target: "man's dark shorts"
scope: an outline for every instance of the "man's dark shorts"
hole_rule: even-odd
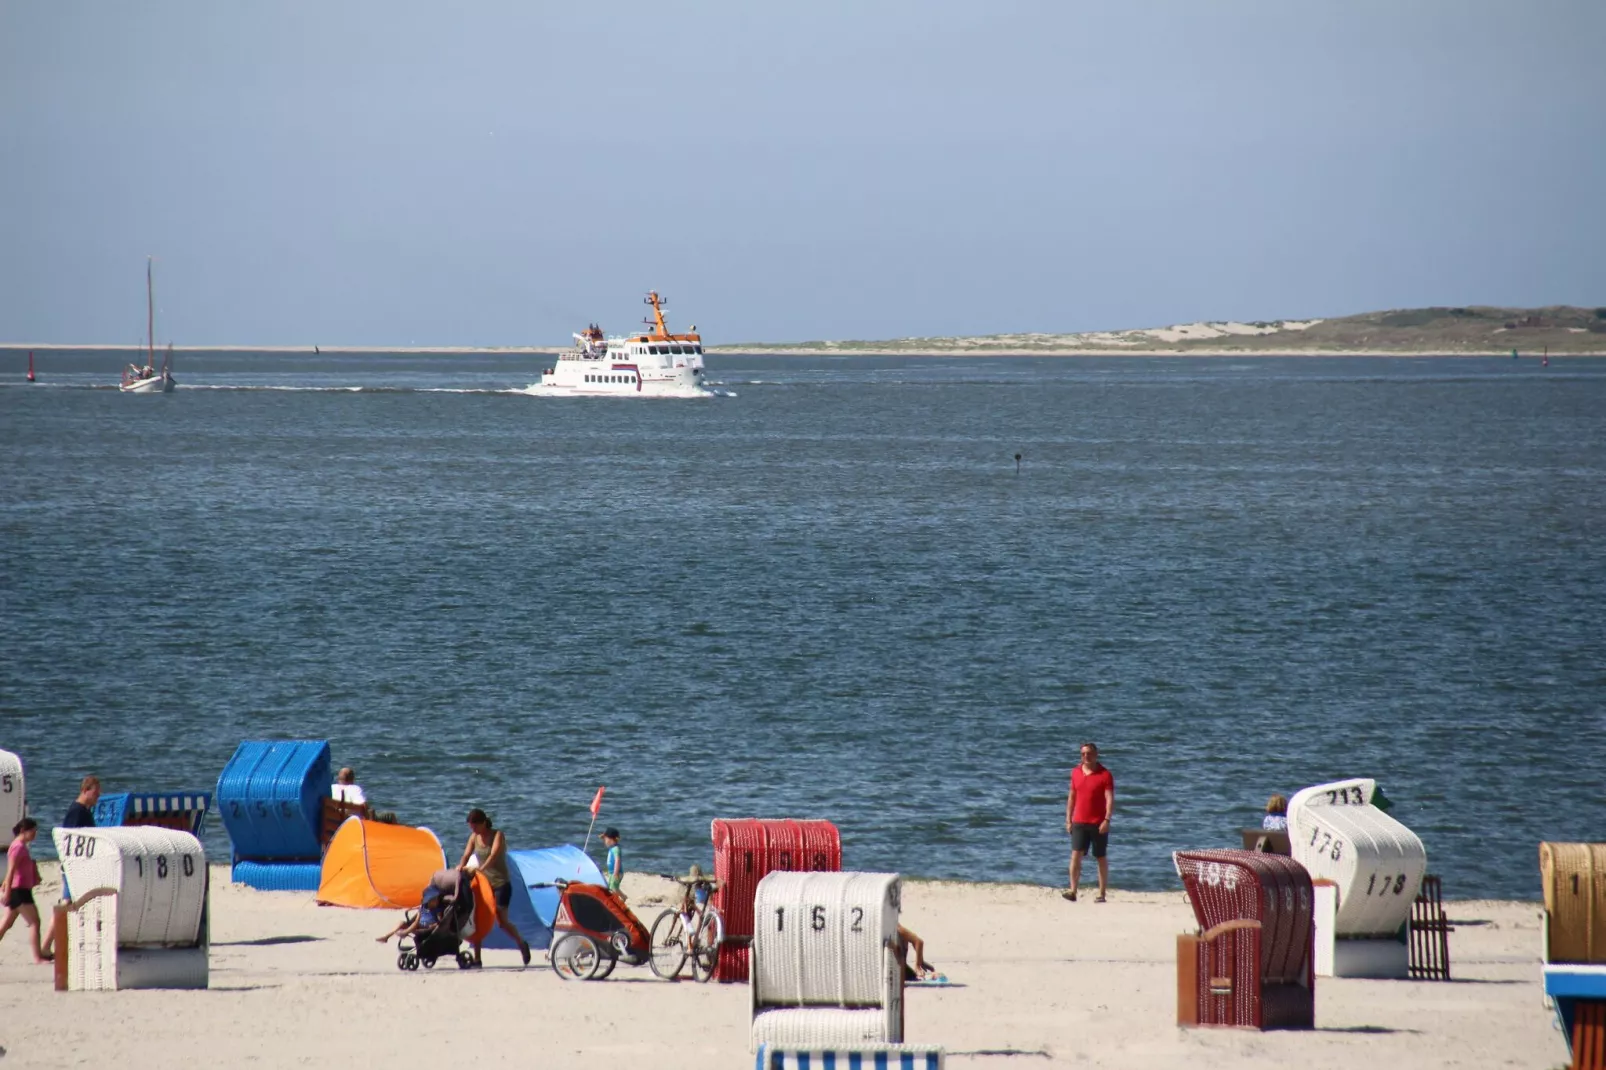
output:
[[[1071,831],[1073,852],[1090,853],[1093,858],[1105,858],[1108,841],[1108,832],[1099,833],[1099,823],[1073,823]]]

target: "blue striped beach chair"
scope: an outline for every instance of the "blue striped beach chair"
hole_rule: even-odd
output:
[[[866,1045],[839,1049],[801,1049],[766,1044],[759,1046],[754,1070],[944,1070],[944,1051],[940,1046],[895,1044]]]

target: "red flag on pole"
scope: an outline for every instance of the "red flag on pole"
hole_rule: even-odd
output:
[[[594,820],[598,815],[605,790],[605,786],[601,786],[598,790],[590,805],[590,812]]]

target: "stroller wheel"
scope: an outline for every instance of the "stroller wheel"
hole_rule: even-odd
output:
[[[455,959],[460,969],[465,970],[473,968],[473,961],[471,953],[464,951],[460,951],[455,954]]]
[[[591,979],[596,980],[606,979],[613,971],[619,961],[618,956],[604,952],[601,957],[598,966]]]
[[[420,960],[425,969],[433,969],[436,964],[437,960],[435,957],[425,957]]]
[[[397,968],[400,970],[407,970],[407,962],[409,955],[405,952],[397,956]]]
[[[408,969],[411,971],[416,971],[419,969],[420,959],[415,953],[408,956]]]

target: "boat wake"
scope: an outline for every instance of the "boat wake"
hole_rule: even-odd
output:
[[[527,388],[489,387],[439,387],[388,385],[331,385],[187,383],[176,386],[177,392],[289,393],[439,394],[482,395],[492,396],[527,393]],[[43,389],[72,390],[121,391],[121,384],[97,382],[65,382],[29,383],[24,382],[0,382],[0,388],[25,387],[36,391]]]

